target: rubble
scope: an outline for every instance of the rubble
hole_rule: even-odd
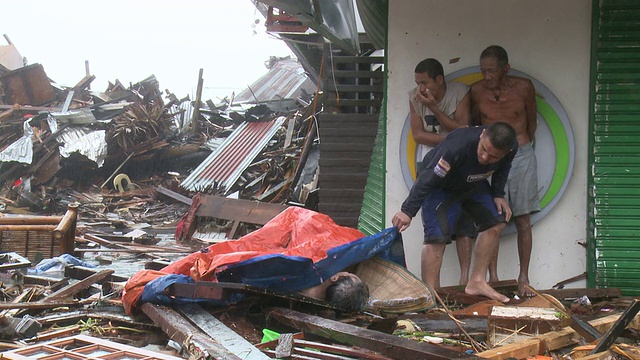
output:
[[[322,302],[231,283],[173,284],[164,295],[214,299],[224,298],[230,289],[247,293],[247,301],[221,308],[190,304],[173,308],[145,303],[137,316],[124,315],[121,300],[124,284],[138,269],[158,269],[213,242],[231,241],[260,227],[288,206],[317,207],[317,105],[312,97],[287,99],[285,109],[276,100],[263,103],[234,103],[234,99],[215,104],[212,100],[181,98],[161,87],[154,75],[128,87],[116,80],[103,93],[88,89],[95,76],[88,75],[69,88],[50,82],[42,65],[36,64],[16,69],[0,68],[0,243],[5,254],[0,260],[0,320],[3,356],[15,360],[46,353],[83,359],[99,348],[115,359],[133,355],[150,359],[193,358],[331,358],[349,359],[480,358],[503,359],[547,355],[555,358],[602,357],[638,358],[638,300],[621,297],[619,289],[547,289],[534,298],[500,304],[466,294],[459,286],[436,289],[439,306],[417,311],[404,311],[420,299],[411,298],[387,312],[370,310],[357,314],[344,314]],[[517,291],[517,282],[510,279],[491,286],[509,295]]]

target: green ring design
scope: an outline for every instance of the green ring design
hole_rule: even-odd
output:
[[[554,142],[556,150],[556,162],[551,183],[548,190],[540,201],[542,209],[558,194],[569,169],[569,161],[568,157],[559,154],[569,154],[569,145],[567,135],[560,119],[554,110],[540,97],[536,96],[537,111],[542,115],[550,129]]]

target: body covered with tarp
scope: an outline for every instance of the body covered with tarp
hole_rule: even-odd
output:
[[[327,216],[307,209],[296,207],[289,207],[259,229],[238,239],[214,244],[200,251],[191,254],[171,264],[159,271],[145,270],[140,271],[130,278],[125,287],[123,295],[123,304],[127,313],[131,314],[139,302],[149,301],[163,303],[180,301],[180,299],[171,299],[161,294],[165,288],[175,282],[213,281],[241,283],[283,293],[291,293],[318,285],[330,278],[334,274],[348,267],[377,255],[398,261],[399,257],[391,253],[391,248],[397,235],[397,228],[390,228],[371,236],[366,237],[358,230],[337,225]],[[182,301],[194,301],[191,299],[182,299]]]

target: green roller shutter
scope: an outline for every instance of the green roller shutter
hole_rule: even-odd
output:
[[[588,287],[620,287],[624,295],[640,295],[640,1],[630,0],[594,0],[593,7],[591,74],[589,159],[588,226]]]

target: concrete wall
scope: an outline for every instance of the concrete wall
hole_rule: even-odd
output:
[[[586,272],[586,251],[582,244],[586,244],[588,141],[590,42],[591,20],[591,2],[584,0],[568,0],[564,1],[490,0],[465,1],[461,0],[391,0],[389,7],[388,64],[387,222],[391,227],[390,220],[409,192],[401,173],[401,151],[402,131],[408,112],[407,90],[414,86],[413,70],[417,62],[427,57],[437,58],[443,63],[445,74],[478,65],[479,54],[487,45],[498,44],[507,50],[512,68],[530,75],[546,86],[562,104],[571,123],[575,140],[575,161],[571,178],[562,197],[549,213],[533,226],[534,243],[530,269],[530,281],[535,288],[546,289],[558,282]],[[519,266],[515,233],[501,238],[498,270],[501,279],[517,279]],[[404,235],[405,248],[409,269],[418,276],[423,235],[420,212]],[[457,284],[459,269],[454,245],[449,245],[446,250],[442,274],[442,286]],[[567,287],[586,287],[585,281],[573,282]],[[539,164],[549,160],[538,157]],[[458,57],[458,62],[449,63]]]

